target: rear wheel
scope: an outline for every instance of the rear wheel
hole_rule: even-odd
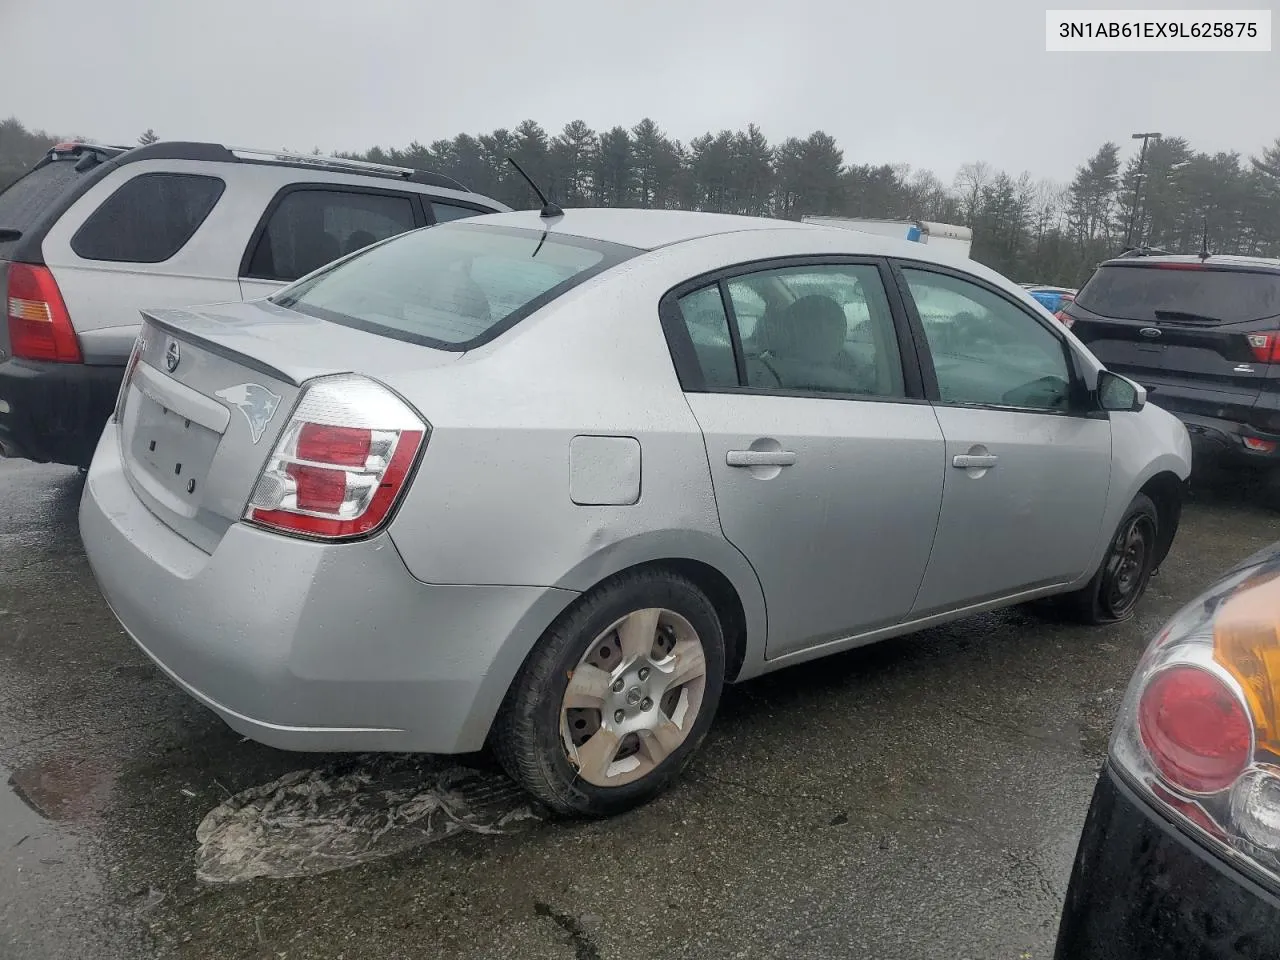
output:
[[[703,739],[711,723],[723,685],[725,657],[722,629],[712,604],[694,584],[673,572],[653,570],[619,576],[583,597],[539,642],[510,690],[494,729],[494,750],[507,772],[553,811],[564,815],[605,816],[644,803],[664,790],[678,776]]]
[[[1075,619],[1092,624],[1116,623],[1130,618],[1146,589],[1155,566],[1159,516],[1154,504],[1145,494],[1138,494],[1131,503],[1119,525],[1097,572],[1084,588],[1063,596],[1060,601],[1060,606]]]

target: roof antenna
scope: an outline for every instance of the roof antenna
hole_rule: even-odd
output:
[[[1203,231],[1202,236],[1202,248],[1198,255],[1202,263],[1208,260],[1211,255],[1208,248],[1208,238],[1207,215],[1202,218]]]
[[[540,188],[521,166],[517,163],[513,157],[507,156],[507,162],[511,164],[528,184],[543,204],[539,214],[540,218],[551,218],[563,216],[565,212],[557,205],[549,202]]]

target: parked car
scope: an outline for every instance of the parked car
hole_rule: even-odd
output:
[[[1075,297],[1077,290],[1070,288],[1032,284],[1023,284],[1024,289],[1035,299],[1050,312],[1056,314]]]
[[[1247,257],[1151,256],[1132,255],[1103,262],[1060,317],[1108,368],[1141,382],[1152,395],[1152,401],[1183,420],[1199,450],[1226,462],[1280,466],[1280,260]]]
[[[679,773],[707,732],[724,684],[980,611],[1053,595],[1089,623],[1128,618],[1174,538],[1191,454],[1185,428],[1100,364],[1017,287],[983,266],[942,266],[923,244],[779,221],[676,211],[574,210],[557,216],[515,212],[443,225],[380,242],[261,301],[147,312],[113,424],[103,434],[82,495],[81,529],[93,573],[124,628],[163,670],[245,736],[286,749],[463,752],[491,743],[508,771],[555,812],[604,815],[652,798]],[[942,290],[961,311],[949,318],[923,319],[914,304]],[[842,299],[867,315],[865,336],[851,339]]]
[[[1124,699],[1081,838],[1060,926],[1056,956],[1061,960],[1089,957],[1099,960],[1197,960],[1273,958],[1280,954],[1280,543],[1242,563],[1182,609],[1156,635],[1139,664]]]
[[[448,178],[411,169],[330,158],[231,148],[209,143],[160,142],[131,149],[76,142],[55,145],[34,169],[0,194],[0,289],[7,289],[7,322],[0,330],[0,455],[87,466],[112,409],[138,328],[138,308],[263,297],[332,260],[385,237],[427,224],[508,209]]]

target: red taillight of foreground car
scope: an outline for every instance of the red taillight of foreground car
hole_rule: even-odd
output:
[[[1251,351],[1256,361],[1262,363],[1275,363],[1280,362],[1280,332],[1263,332],[1261,333],[1251,333],[1246,335]]]
[[[279,440],[259,480],[245,515],[249,521],[284,532],[326,539],[344,539],[366,535],[382,526],[405,490],[410,473],[429,432],[428,426],[395,394],[370,380],[350,376],[321,380],[310,386]]]
[[[1138,710],[1139,730],[1142,742],[1164,779],[1172,785],[1190,793],[1213,793],[1231,786],[1252,760],[1253,724],[1244,704],[1222,680],[1198,666],[1177,663],[1151,677],[1141,694]]]
[[[8,271],[7,298],[7,322],[12,355],[19,358],[57,362],[80,363],[83,359],[77,337],[55,279],[47,267],[22,263],[10,263]]]
[[[1110,761],[1149,802],[1178,819],[1208,844],[1249,862],[1280,883],[1280,558],[1278,554],[1236,570],[1185,606],[1156,637],[1144,655],[1123,701],[1110,749]]]

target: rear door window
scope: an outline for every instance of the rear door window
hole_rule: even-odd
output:
[[[464,350],[484,343],[578,284],[639,252],[634,248],[531,230],[479,225],[461,221],[414,232],[297,283],[271,298],[275,303],[334,322],[399,339],[443,349]]]
[[[816,264],[812,266],[779,268],[743,275],[727,284],[742,344],[748,387],[808,393],[882,397],[905,397],[903,370],[891,311],[877,266],[870,264]],[[761,309],[760,318],[746,326],[741,319]]]
[[[1253,321],[1280,315],[1280,273],[1251,272],[1205,268],[1180,264],[1176,267],[1116,265],[1099,267],[1074,301],[1085,309],[1100,316],[1149,323],[1164,321],[1211,324]]]
[[[147,263],[162,262],[172,257],[189,241],[222,195],[226,184],[219,178],[200,175],[169,173],[147,173],[134,177],[123,184],[102,203],[79,228],[71,240],[71,248],[80,258],[103,261]]]
[[[261,280],[293,281],[340,257],[392,236],[411,230],[420,225],[414,198],[405,194],[348,191],[324,188],[286,189],[254,241],[244,276]]]

